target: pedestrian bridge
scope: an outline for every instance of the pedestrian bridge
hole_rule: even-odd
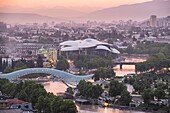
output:
[[[91,79],[93,75],[82,75],[80,76],[71,74],[64,71],[59,70],[50,68],[26,68],[28,69],[24,69],[16,71],[6,74],[0,74],[0,78],[5,78],[11,80],[21,77],[25,75],[31,74],[38,73],[50,74],[55,76],[57,77],[61,77],[62,80],[67,83],[77,83],[81,80],[84,80]]]

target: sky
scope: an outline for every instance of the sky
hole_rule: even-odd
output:
[[[69,7],[91,7],[104,8],[116,6],[126,4],[140,3],[142,2],[149,1],[151,0],[0,0],[0,7],[5,6],[18,6],[26,8],[44,7],[48,8],[53,7],[60,6],[64,7],[63,6],[68,8]]]

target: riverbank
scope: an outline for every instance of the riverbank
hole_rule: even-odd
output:
[[[146,112],[133,110],[126,109],[125,111],[125,109],[121,109],[109,107],[104,107],[97,105],[82,105],[76,104],[77,108],[79,112],[77,113],[148,113],[150,112]]]
[[[147,113],[145,112],[132,110],[130,109],[120,109],[120,107],[103,107],[99,105],[81,105],[77,103],[76,102],[76,106],[79,112],[77,113]],[[56,95],[57,95],[58,92],[63,92],[64,94],[65,90],[66,92],[67,86],[60,81],[55,82],[51,81],[49,82],[43,83],[44,87],[48,93],[49,92],[50,92]]]

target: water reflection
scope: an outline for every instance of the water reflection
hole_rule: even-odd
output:
[[[123,65],[123,69],[121,70],[120,71],[120,66],[118,65],[113,68],[116,73],[116,76],[122,76],[126,75],[130,73],[135,73],[135,65]]]
[[[116,109],[110,108],[105,108],[95,105],[82,105],[78,104],[76,105],[79,112],[80,113],[143,113],[145,112],[130,111]],[[65,92],[67,88],[67,86],[61,82],[57,81],[57,82],[50,81],[52,82],[49,82],[43,83],[44,87],[48,93],[49,92],[50,92],[56,95],[58,92]]]
[[[120,65],[118,65],[113,68],[116,73],[116,76],[123,76],[128,74],[135,73],[135,65],[123,65],[122,68],[124,69],[120,70]],[[141,62],[146,61],[147,58],[143,57],[143,58],[138,57],[140,58],[126,58],[124,62]]]
[[[44,87],[48,93],[49,92],[50,92],[54,94],[54,95],[58,95],[56,94],[60,92],[65,92],[67,88],[67,86],[61,82],[60,81],[54,82],[50,81],[52,82],[47,82],[43,83]]]
[[[78,108],[79,113],[145,113],[143,112],[134,111],[126,110],[122,110],[110,108],[105,107],[105,108],[95,105],[77,105],[77,110]]]
[[[127,110],[122,110],[110,108],[105,108],[95,105],[80,105],[78,104],[76,105],[79,112],[80,113],[146,113],[144,112],[133,111]],[[50,92],[56,95],[59,92],[65,92],[67,88],[67,86],[61,82],[57,81],[59,82],[51,82],[53,81],[49,82],[43,83],[44,84],[44,88],[45,88],[47,92]],[[126,75],[130,73],[135,73],[135,65],[123,65],[123,68],[124,69],[120,70],[120,66],[118,65],[114,67],[115,73],[116,71],[116,76],[122,76]],[[134,60],[141,61],[139,62],[146,60],[144,59],[129,59],[126,61],[130,60],[130,61]],[[128,86],[128,89],[131,93],[133,89],[131,86]]]

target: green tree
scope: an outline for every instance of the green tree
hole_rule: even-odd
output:
[[[45,103],[44,98],[45,97],[41,96],[38,98],[38,102],[36,103],[36,107],[38,111],[38,113],[40,113],[44,112],[44,108],[46,107],[44,101]]]
[[[104,91],[100,85],[93,85],[89,91],[89,94],[91,94],[90,97],[94,99],[98,99],[101,95],[103,92]]]
[[[1,90],[3,94],[12,95],[10,96],[16,97],[24,101],[26,101],[32,103],[33,107],[37,109],[38,111],[38,113],[73,113],[77,113],[77,110],[75,104],[71,101],[64,100],[61,98],[57,97],[54,95],[50,93],[47,93],[43,86],[32,81],[28,81],[17,83],[19,84],[11,83],[5,79],[0,79],[0,90]]]
[[[161,100],[159,99],[164,99],[166,94],[165,95],[165,91],[162,89],[157,88],[154,92],[154,96],[158,99],[159,102]]]
[[[75,93],[73,92],[73,88],[72,87],[68,87],[66,92],[67,92],[71,94]]]
[[[79,88],[80,94],[81,95],[86,98],[90,98],[97,99],[103,92],[104,91],[100,85],[94,85],[90,82],[87,82],[83,80],[81,80],[77,86],[78,90]]]
[[[140,80],[136,80],[133,84],[133,86],[136,92],[137,90],[139,93],[144,91],[144,89],[150,88],[150,82],[146,79],[147,80],[143,79],[138,79]]]
[[[162,83],[158,83],[157,86],[158,89],[160,89],[164,90],[168,88],[166,84]]]
[[[62,112],[60,113],[77,113],[77,109],[74,103],[72,102],[74,101],[67,100],[65,102],[64,100],[61,106],[62,110]]]
[[[69,62],[68,64],[67,60],[59,60],[56,65],[56,69],[61,70],[67,71],[65,70],[69,69]]]
[[[8,82],[6,83],[2,85],[1,84],[1,89],[2,93],[8,95],[12,95],[13,96],[15,85],[14,84],[9,82],[8,84]]]
[[[41,96],[38,98],[38,102],[36,104],[36,108],[37,108],[39,113],[51,113],[51,105],[50,107],[51,103],[51,100],[48,96],[44,97],[45,96]]]
[[[128,106],[132,99],[131,95],[130,94],[127,90],[128,89],[124,89],[121,93],[121,95],[119,96],[121,96],[119,100],[119,101],[121,105],[125,105]]]
[[[93,77],[94,81],[100,80],[101,78],[104,79],[105,77],[105,75],[106,73],[104,68],[99,68],[95,71],[94,72],[94,76]]]
[[[122,91],[126,89],[126,86],[124,84],[117,82],[119,81],[113,80],[110,82],[109,95],[114,97],[120,95]]]
[[[3,73],[9,73],[13,71],[13,69],[9,66],[7,67],[6,67]]]
[[[142,95],[142,97],[144,101],[144,103],[148,105],[149,103],[150,105],[150,102],[153,98],[154,94],[153,96],[153,93],[151,89],[145,89]]]
[[[17,98],[24,101],[28,101],[28,97],[29,98],[25,91],[23,89],[20,93],[19,91],[18,94],[16,96]]]
[[[106,68],[106,78],[111,78],[115,77],[116,73],[114,72],[113,68]]]
[[[35,66],[34,61],[30,60],[28,61],[27,62],[27,67],[30,68],[34,68]]]
[[[26,64],[25,64],[21,61],[20,61],[16,63],[14,67],[14,71],[15,71],[27,68]]]
[[[2,89],[3,85],[8,84],[9,84],[9,80],[5,79],[2,79],[1,77],[0,82],[0,91],[2,91]]]
[[[62,99],[58,97],[55,97],[51,103],[51,113],[62,113],[65,108],[61,107],[61,106],[63,103]]]
[[[43,109],[44,113],[51,113],[51,102],[52,98],[51,100],[49,96],[46,96],[44,99],[44,111]]]
[[[98,69],[94,71],[94,74],[93,79],[96,81],[101,79],[112,78],[115,76],[115,73],[113,69],[111,68],[106,68],[100,67],[102,68],[98,68]]]

